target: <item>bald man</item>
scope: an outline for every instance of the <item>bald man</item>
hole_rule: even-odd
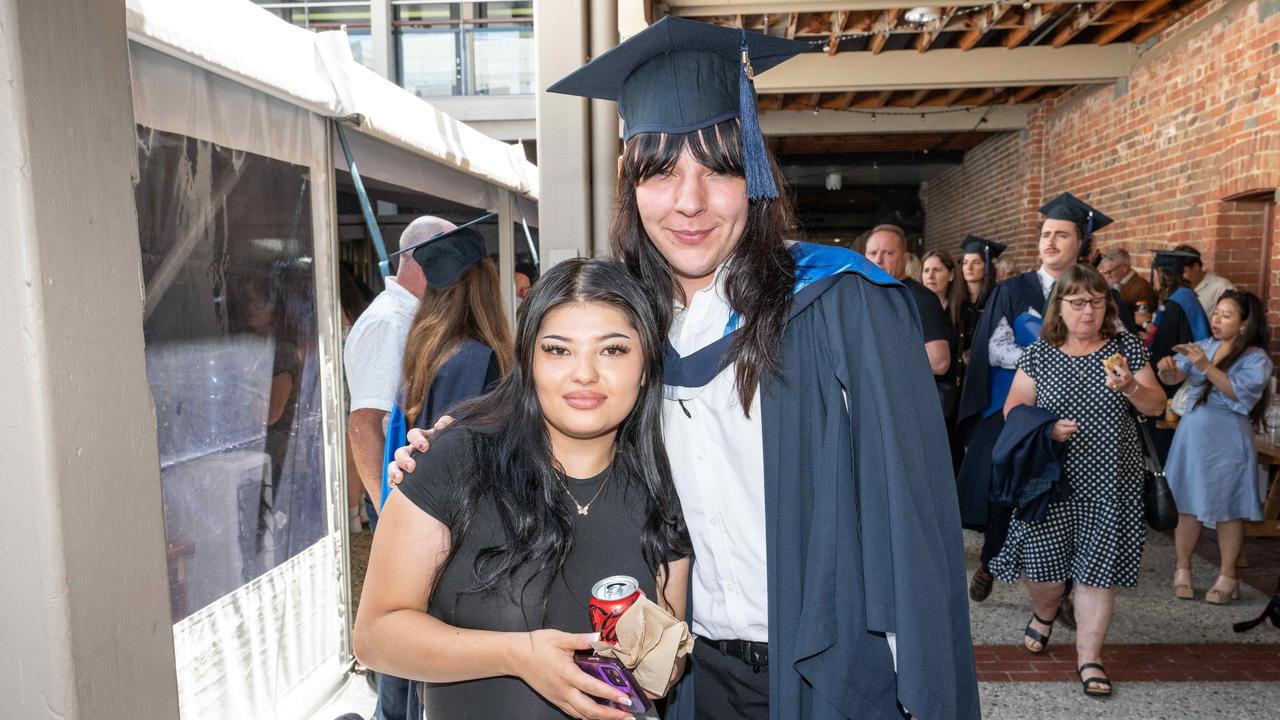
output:
[[[404,349],[411,324],[426,285],[426,279],[419,264],[406,255],[401,256],[396,276],[386,278],[386,289],[376,297],[352,328],[344,346],[344,367],[351,398],[348,435],[360,479],[370,498],[380,498],[386,421],[399,392]],[[400,237],[399,247],[403,249],[454,228],[454,224],[436,217],[424,216],[416,219],[407,226]],[[370,514],[371,527],[376,523],[375,514]]]
[[[420,265],[407,254],[400,257],[396,276],[386,278],[386,288],[373,301],[353,326],[345,343],[343,361],[351,399],[348,426],[348,438],[357,471],[367,494],[366,505],[372,531],[376,529],[377,516],[375,503],[367,498],[380,499],[381,493],[386,424],[400,388],[405,344],[427,282]],[[380,720],[405,720],[421,717],[421,709],[409,680],[379,674],[376,718]],[[412,221],[401,234],[399,247],[403,249],[455,228],[454,224],[437,217],[423,216]]]

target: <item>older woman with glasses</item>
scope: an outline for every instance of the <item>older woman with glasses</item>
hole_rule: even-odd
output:
[[[1066,445],[1059,492],[1052,496],[1042,523],[1013,519],[1006,544],[989,566],[995,576],[1012,583],[1025,573],[1033,606],[1032,618],[1024,632],[1024,648],[1037,655],[1046,649],[1066,582],[1073,581],[1078,632],[1076,642],[1078,670],[1085,695],[1104,696],[1111,694],[1111,683],[1099,661],[1114,606],[1114,586],[1135,586],[1145,538],[1142,502],[1142,459],[1134,411],[1155,415],[1164,408],[1164,395],[1154,375],[1143,342],[1116,327],[1117,308],[1104,278],[1090,266],[1074,265],[1063,272],[1050,295],[1041,337],[1022,354],[1004,409],[1006,416],[1015,406],[1030,405],[1047,410],[1059,418],[1052,426],[1052,440]]]

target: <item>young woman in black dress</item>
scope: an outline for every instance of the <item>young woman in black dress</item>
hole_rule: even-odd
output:
[[[426,716],[460,720],[498,717],[623,719],[632,714],[596,704],[593,698],[622,702],[618,692],[580,670],[573,662],[573,651],[588,649],[591,629],[587,605],[593,583],[610,575],[631,575],[647,596],[683,619],[691,548],[661,438],[662,346],[652,301],[620,263],[603,260],[571,260],[560,264],[540,279],[519,311],[515,366],[496,388],[459,411],[456,423],[440,433],[386,503],[372,551],[355,628],[355,652],[362,662],[378,671],[421,681]]]

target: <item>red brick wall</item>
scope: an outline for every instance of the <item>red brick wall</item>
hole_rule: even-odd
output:
[[[1035,109],[1024,132],[999,134],[968,153],[963,164],[933,179],[921,191],[926,213],[926,247],[952,249],[967,231],[1011,244],[1023,269],[1034,263],[1039,203],[1067,189],[1119,221],[1096,237],[1101,249],[1123,247],[1135,254],[1135,265],[1147,267],[1149,251],[1185,242],[1200,248],[1208,267],[1255,292],[1262,291],[1260,278],[1268,275],[1272,328],[1280,326],[1280,241],[1271,242],[1271,263],[1264,267],[1263,204],[1230,201],[1241,193],[1272,192],[1280,186],[1280,12],[1261,19],[1259,1],[1216,0],[1166,31],[1158,43],[1146,51],[1126,80],[1115,85],[1082,87]]]

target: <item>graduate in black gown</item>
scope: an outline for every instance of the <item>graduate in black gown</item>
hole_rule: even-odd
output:
[[[1174,346],[1201,340],[1210,336],[1208,320],[1194,291],[1183,276],[1183,271],[1190,263],[1199,261],[1199,255],[1173,250],[1155,252],[1152,262],[1153,285],[1157,288],[1160,304],[1145,334],[1153,367],[1161,360],[1174,354]],[[1174,435],[1174,429],[1157,427],[1152,423],[1149,431],[1159,459],[1163,463],[1167,457]],[[1167,397],[1172,399],[1179,386],[1162,384]]]
[[[956,481],[963,526],[985,532],[981,563],[969,586],[969,598],[980,603],[990,594],[993,578],[986,565],[1000,551],[1009,527],[1010,509],[990,500],[991,474],[991,452],[1004,424],[1002,411],[1022,350],[1039,338],[1045,301],[1057,277],[1072,265],[1088,257],[1093,233],[1111,224],[1112,219],[1066,192],[1039,208],[1044,217],[1039,238],[1040,267],[999,283],[991,294],[974,334],[961,395],[959,420],[970,428],[965,455]]]
[[[671,719],[898,720],[904,708],[924,719],[980,717],[964,583],[963,550],[946,445],[933,441],[945,431],[916,311],[908,290],[855,252],[794,242],[791,207],[778,168],[762,143],[751,77],[810,47],[801,43],[666,16],[548,89],[553,92],[619,101],[625,143],[612,237],[614,253],[649,287],[670,328],[664,379],[666,389],[665,440],[695,550],[689,619],[700,636],[692,665],[664,716]]]

